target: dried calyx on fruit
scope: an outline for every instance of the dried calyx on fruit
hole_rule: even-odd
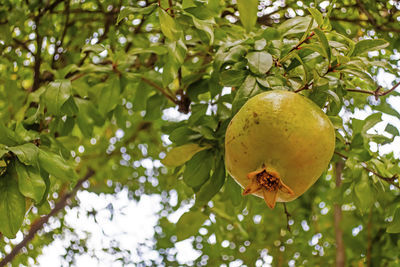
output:
[[[268,206],[273,209],[275,205],[278,193],[278,189],[285,193],[292,195],[294,195],[293,190],[283,183],[279,176],[277,172],[269,170],[264,166],[261,170],[258,170],[247,174],[247,178],[250,179],[250,182],[244,190],[242,195],[252,194],[261,190],[265,201]]]
[[[287,202],[295,199],[306,191],[318,178],[327,167],[333,154],[335,142],[335,134],[334,129],[328,117],[310,100],[298,94],[286,91],[270,91],[258,95],[247,101],[234,117],[228,127],[225,138],[225,161],[228,172],[244,189],[243,195],[253,194],[263,198],[270,208],[274,208],[276,202]]]

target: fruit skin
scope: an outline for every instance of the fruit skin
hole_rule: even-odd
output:
[[[274,173],[278,174],[282,182],[293,190],[294,194],[289,194],[279,190],[276,197],[276,202],[286,202],[294,200],[306,191],[320,176],[327,167],[333,154],[335,145],[335,133],[332,123],[322,110],[309,99],[293,92],[275,90],[259,94],[249,99],[233,118],[227,129],[225,137],[225,162],[228,173],[245,189],[251,182],[246,175],[259,171],[264,167]],[[252,193],[263,198],[262,190]],[[274,204],[269,206],[273,209]]]

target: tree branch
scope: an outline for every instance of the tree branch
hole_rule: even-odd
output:
[[[143,77],[140,79],[146,83],[152,86],[159,91],[172,102],[175,104],[179,104],[177,100],[175,99],[165,91],[165,89],[161,87],[157,84],[152,81],[147,79],[148,78]]]
[[[385,177],[373,170],[374,169],[369,168],[366,162],[361,162],[361,166],[366,170],[369,172],[370,172],[376,176],[380,179],[385,181],[399,189],[400,189],[400,186],[394,182],[398,179],[398,174],[396,174],[391,177]],[[334,153],[338,155],[344,159],[348,159],[348,156],[345,155],[339,152],[335,151]]]
[[[0,267],[3,267],[10,263],[20,251],[23,248],[35,237],[37,233],[48,221],[52,217],[65,208],[68,204],[68,200],[76,195],[77,191],[81,188],[82,184],[95,174],[94,170],[89,169],[86,174],[83,178],[79,180],[72,190],[72,191],[62,196],[50,213],[40,218],[32,224],[28,234],[24,238],[21,242],[16,245],[9,254],[7,254],[5,258],[0,262]]]
[[[286,214],[287,224],[287,229],[290,233],[291,232],[291,228],[289,224],[290,218],[291,218],[291,214],[288,212],[287,207],[285,202],[283,202],[284,210],[285,216]]]
[[[347,91],[352,92],[363,93],[367,94],[374,95],[377,100],[380,96],[384,96],[389,94],[393,92],[400,84],[400,82],[399,82],[396,84],[390,89],[386,91],[381,91],[379,90],[383,87],[379,86],[378,86],[376,90],[372,91],[359,89],[346,89]]]
[[[372,238],[372,211],[373,211],[372,207],[371,207],[368,218],[367,231],[367,248],[366,259],[366,263],[367,267],[370,267],[371,265],[372,246],[373,245]]]
[[[343,231],[341,228],[342,214],[341,205],[340,203],[336,203],[335,205],[334,203],[334,226],[335,230],[336,250],[336,267],[344,267],[345,265],[345,250],[343,238]],[[342,172],[344,167],[344,163],[341,159],[340,161],[336,162],[335,166],[336,184],[336,188],[339,188],[341,186],[342,180],[341,182]]]
[[[35,58],[34,67],[34,80],[32,88],[32,92],[37,90],[40,86],[40,76],[41,56],[41,52],[43,39],[39,33],[39,30],[40,16],[36,16],[38,17],[35,17],[35,24],[36,44],[36,48],[37,50],[34,57]]]
[[[65,5],[66,5],[64,14],[66,16],[64,28],[61,36],[55,48],[55,51],[52,59],[52,63],[51,65],[54,70],[55,67],[56,55],[59,55],[58,50],[63,44],[64,39],[66,35],[68,28],[71,24],[69,24],[70,10],[70,5],[68,0]]]

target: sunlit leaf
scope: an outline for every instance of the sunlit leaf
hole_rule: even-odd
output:
[[[4,234],[7,238],[14,238],[16,234],[19,230],[22,224],[25,214],[25,197],[20,193],[16,179],[8,172],[0,177],[0,232]]]
[[[258,4],[259,4],[258,0],[238,0],[237,3],[240,16],[240,20],[247,32],[251,31],[251,30],[255,25],[257,18]]]
[[[178,241],[180,241],[186,239],[196,234],[201,226],[208,217],[203,213],[199,211],[189,211],[181,216],[178,222],[177,222],[176,226],[177,232],[176,230]]]
[[[20,192],[26,197],[32,198],[37,203],[41,201],[43,197],[44,193],[46,189],[46,185],[38,170],[34,167],[30,166],[26,166],[19,162],[15,160],[16,171],[18,178],[18,184]]]

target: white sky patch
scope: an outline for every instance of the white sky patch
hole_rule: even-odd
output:
[[[78,197],[80,201],[80,207],[69,210],[65,217],[66,223],[76,229],[76,233],[81,237],[86,237],[85,232],[89,232],[90,236],[87,245],[89,249],[94,249],[96,254],[102,260],[100,262],[88,255],[77,256],[77,266],[97,266],[101,267],[118,266],[122,266],[122,263],[116,262],[114,257],[102,251],[103,247],[109,243],[111,238],[116,238],[120,244],[121,249],[130,250],[134,259],[138,260],[143,259],[155,259],[159,256],[157,252],[147,251],[141,258],[136,254],[136,250],[140,245],[140,243],[148,243],[152,238],[154,234],[154,228],[158,218],[155,213],[161,210],[160,195],[143,195],[140,201],[136,202],[128,199],[127,191],[123,190],[115,196],[107,195],[98,195],[84,191],[78,193]],[[60,255],[66,252],[63,246],[69,239],[67,234],[65,241],[57,239],[49,246],[44,248],[43,253],[38,259],[39,266],[60,266]],[[87,217],[85,213],[93,209],[97,210],[96,219],[98,223],[95,223],[93,217]],[[113,220],[110,222],[110,212],[107,207],[111,202],[114,210],[115,210]]]
[[[180,262],[186,262],[193,261],[198,258],[201,254],[200,252],[193,249],[192,241],[191,239],[188,239],[175,243],[175,246],[178,252],[177,255],[177,260]]]

